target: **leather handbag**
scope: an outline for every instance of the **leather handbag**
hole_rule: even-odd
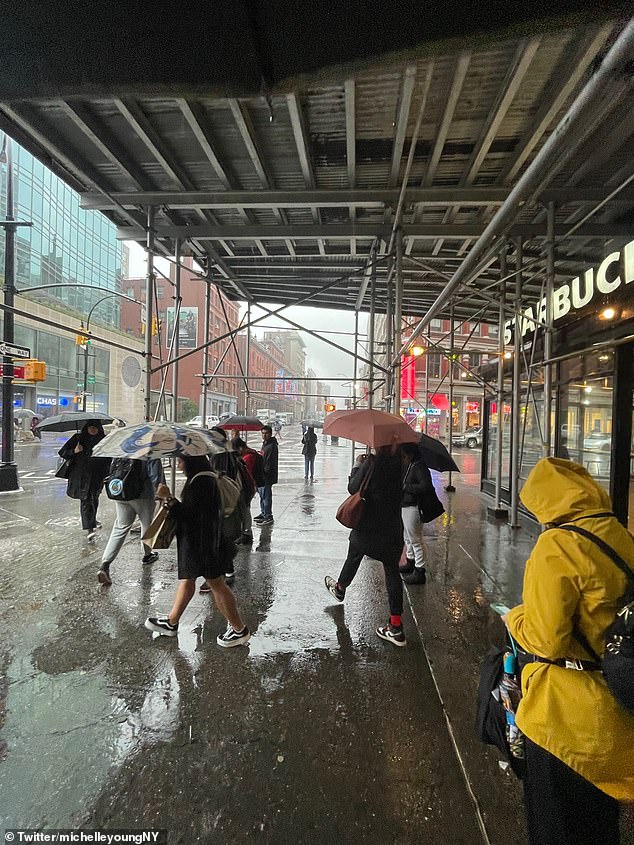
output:
[[[58,466],[54,476],[59,479],[68,480],[70,473],[71,459],[64,459],[60,458],[58,461]]]
[[[162,503],[159,506],[150,525],[147,530],[143,535],[142,540],[146,545],[155,550],[161,550],[169,548],[176,534],[176,520],[174,516],[170,511],[170,507]]]
[[[364,493],[367,488],[373,472],[373,465],[372,465],[361,483],[359,490],[348,497],[339,507],[336,514],[336,519],[344,526],[351,529],[358,529],[362,519],[365,507],[365,502]]]

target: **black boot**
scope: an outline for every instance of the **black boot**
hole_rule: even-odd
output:
[[[403,581],[409,585],[424,584],[426,583],[426,570],[424,566],[422,567],[415,567],[412,573],[403,577]]]

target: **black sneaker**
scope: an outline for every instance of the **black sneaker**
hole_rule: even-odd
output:
[[[232,580],[235,576],[235,570],[231,570],[233,571],[225,572],[224,574],[225,576],[225,580]]]
[[[88,542],[93,543],[97,535],[97,529],[95,528],[87,531],[87,534],[86,534]]]
[[[412,573],[403,577],[404,582],[409,585],[424,584],[426,583],[426,570],[424,566],[422,567],[415,567]]]
[[[199,590],[199,593],[204,594],[210,593],[212,588],[208,585],[207,581],[204,581]]]
[[[398,568],[401,575],[405,575],[410,574],[414,571],[415,565],[415,560],[412,558],[406,558],[406,563]]]
[[[377,628],[376,633],[378,637],[392,643],[396,646],[403,647],[407,645],[407,642],[402,627],[395,627],[388,623],[387,625]]]
[[[267,516],[262,518],[262,520],[260,520],[258,524],[261,525],[265,525],[274,523],[274,519],[272,515],[271,516]]]
[[[253,519],[253,522],[260,524],[265,518],[263,514],[260,514]]]
[[[325,576],[325,584],[326,588],[337,601],[342,602],[345,597],[345,589],[342,590],[338,585],[338,583],[335,579],[330,576]]]
[[[112,583],[111,577],[110,577],[108,568],[102,567],[98,571],[97,575],[98,581],[102,585],[110,586]]]
[[[172,637],[177,636],[178,630],[178,623],[174,625],[171,624],[167,616],[162,616],[160,617],[148,617],[144,624],[145,628],[151,631],[165,636]]]
[[[235,541],[235,545],[252,545],[254,541],[253,534],[243,534]]]
[[[236,632],[230,624],[223,634],[218,635],[217,640],[218,645],[224,648],[229,648],[245,644],[250,639],[251,635],[249,628],[245,626],[242,631]]]
[[[157,552],[152,552],[145,555],[142,559],[142,564],[148,565],[153,563],[158,560],[159,556]]]

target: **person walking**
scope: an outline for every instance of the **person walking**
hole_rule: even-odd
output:
[[[261,428],[263,443],[261,453],[263,460],[264,483],[258,490],[260,498],[261,512],[253,521],[260,525],[274,523],[272,511],[272,486],[278,482],[278,443],[273,434],[272,427],[268,425]]]
[[[236,542],[240,536],[242,514],[240,508],[241,495],[238,504],[232,513],[223,518],[220,551],[221,559],[224,563],[223,571],[226,579],[231,579],[235,577],[234,560],[237,553]],[[241,485],[237,453],[230,449],[211,456],[210,464],[213,471],[227,476]],[[217,426],[210,428],[222,437],[227,444],[227,435],[225,430]],[[201,594],[210,592],[210,586],[205,581],[200,589]]]
[[[93,541],[96,535],[96,531],[102,527],[96,518],[101,490],[110,466],[110,458],[92,458],[92,450],[105,436],[102,424],[97,420],[88,420],[80,432],[72,436],[59,451],[59,456],[69,461],[67,488],[67,496],[80,500],[80,511],[82,528],[86,533],[88,541]]]
[[[539,537],[527,563],[523,582],[523,602],[503,617],[510,633],[527,655],[521,656],[523,696],[516,711],[516,723],[526,738],[526,773],[523,787],[530,845],[617,845],[619,841],[619,801],[634,801],[634,716],[621,707],[607,685],[597,660],[604,650],[604,632],[614,619],[627,583],[626,575],[590,537],[575,532],[576,527],[602,541],[634,569],[634,539],[613,515],[608,494],[583,467],[565,459],[547,458],[540,460],[530,473],[520,493],[521,501],[547,529]],[[574,530],[561,529],[566,524]]]
[[[253,541],[251,507],[251,502],[259,486],[263,485],[264,481],[262,456],[248,446],[246,442],[239,437],[234,437],[233,442],[233,447],[240,460],[244,465],[249,477],[253,483],[253,492],[250,496],[247,492],[240,502],[241,514],[241,537],[236,541],[236,545],[252,545]]]
[[[30,428],[33,435],[37,440],[41,441],[42,437],[42,433],[37,427],[40,421],[39,417],[35,416],[31,419]]]
[[[221,553],[222,526],[223,520],[222,505],[217,483],[211,472],[211,466],[206,456],[177,457],[177,465],[185,474],[186,480],[180,501],[172,496],[168,487],[164,484],[159,485],[157,496],[167,504],[176,522],[178,573],[178,586],[172,608],[167,615],[147,618],[144,624],[148,630],[169,637],[177,637],[180,620],[195,592],[196,578],[204,577],[218,609],[227,621],[227,630],[216,638],[218,645],[227,648],[245,644],[251,635],[239,612],[234,594],[226,583],[223,574],[225,565]]]
[[[119,467],[122,473],[129,468],[135,476],[135,483],[139,485],[140,491],[132,498],[114,501],[116,517],[109,539],[102,557],[101,566],[97,573],[99,583],[106,586],[112,585],[110,567],[118,555],[137,517],[140,521],[142,534],[145,534],[153,519],[155,498],[158,487],[165,481],[161,459],[154,459],[146,461],[126,459],[120,459]],[[142,563],[148,565],[154,563],[160,556],[142,541],[143,552]],[[126,495],[125,480],[122,486],[124,495]],[[112,468],[118,462],[113,461]]]
[[[365,481],[364,496],[365,504],[359,527],[350,532],[348,554],[337,580],[327,575],[325,579],[326,588],[338,602],[342,602],[359,568],[364,555],[383,563],[390,614],[388,623],[376,629],[377,636],[401,648],[407,644],[402,624],[403,598],[403,586],[399,571],[399,562],[403,548],[403,527],[401,517],[402,469],[400,454],[396,445],[379,448],[374,456],[359,455],[349,479],[348,491],[352,494],[358,491]]]
[[[423,528],[419,510],[420,502],[434,490],[430,471],[423,459],[417,445],[413,443],[405,443],[400,446],[404,472],[402,491],[401,508],[406,554],[406,564],[399,570],[405,582],[411,585],[426,583],[425,555],[423,541]]]
[[[317,435],[315,434],[314,427],[309,426],[302,438],[303,447],[302,452],[305,458],[305,480],[307,480],[310,474],[310,481],[314,481],[314,462],[316,454]]]

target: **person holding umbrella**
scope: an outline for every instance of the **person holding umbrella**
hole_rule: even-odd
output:
[[[222,504],[217,484],[207,455],[186,456],[181,454],[177,458],[178,468],[184,472],[187,480],[182,492],[180,501],[172,496],[166,484],[159,485],[157,496],[165,502],[176,521],[176,529],[178,564],[178,587],[171,610],[167,615],[147,618],[144,625],[150,631],[169,637],[177,637],[180,620],[195,592],[196,578],[203,576],[219,610],[227,621],[227,630],[217,637],[218,646],[228,648],[246,644],[252,635],[240,616],[234,594],[225,582],[224,573],[226,566],[221,548],[223,528]]]
[[[97,530],[101,525],[96,518],[103,481],[109,470],[110,462],[108,458],[93,457],[93,451],[99,442],[104,439],[105,435],[101,421],[96,419],[90,419],[84,425],[80,432],[76,433],[63,445],[58,454],[68,462],[67,477],[67,496],[80,500],[80,510],[82,529],[86,532],[88,541],[93,541]]]
[[[303,447],[302,452],[305,458],[305,480],[308,480],[309,472],[311,483],[314,479],[314,462],[316,454],[317,435],[315,434],[314,427],[309,426],[302,438]]]
[[[421,519],[419,511],[420,502],[431,494],[435,494],[429,469],[423,460],[419,447],[414,443],[404,443],[401,447],[404,475],[402,489],[401,514],[403,523],[406,552],[406,565],[399,570],[407,584],[426,584],[426,572]]]

